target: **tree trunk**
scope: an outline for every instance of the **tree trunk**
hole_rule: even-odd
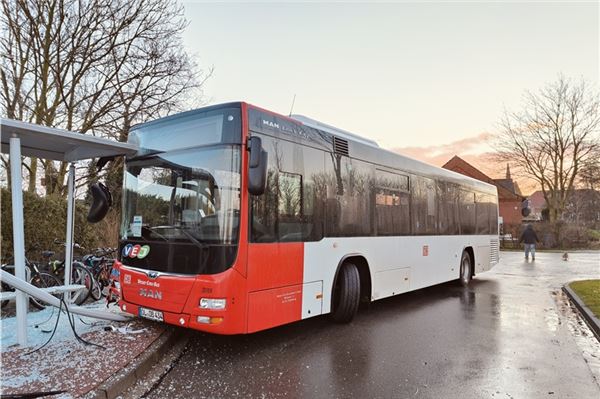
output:
[[[52,161],[48,161],[44,169],[45,186],[46,190],[46,195],[52,195],[55,193],[56,181],[56,176],[57,174],[53,165]]]
[[[31,193],[36,193],[37,170],[38,162],[37,158],[32,157],[30,162],[29,176],[28,183],[28,192]]]

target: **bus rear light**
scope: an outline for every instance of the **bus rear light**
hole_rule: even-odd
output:
[[[198,323],[207,324],[219,324],[223,321],[223,317],[215,317],[201,316],[197,316],[197,321]]]
[[[226,305],[226,299],[203,298],[202,298],[200,300],[199,307],[202,309],[221,310],[225,309]]]

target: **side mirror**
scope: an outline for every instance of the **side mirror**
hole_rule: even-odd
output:
[[[110,156],[106,157],[102,157],[97,160],[96,165],[96,171],[97,173],[101,171],[106,164],[110,161],[114,160],[115,158],[115,156]]]
[[[249,162],[248,185],[248,191],[253,195],[262,195],[266,188],[267,174],[268,156],[267,152],[263,150],[261,137],[252,137],[248,139]]]
[[[87,217],[87,221],[91,223],[96,223],[102,220],[107,214],[109,209],[112,204],[112,197],[107,187],[101,183],[95,183],[90,186],[90,191],[93,200],[88,213]]]
[[[248,140],[249,162],[249,168],[254,168],[259,167],[262,148],[262,141],[260,137],[250,137]]]

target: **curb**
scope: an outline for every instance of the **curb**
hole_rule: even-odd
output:
[[[179,328],[169,327],[147,348],[137,357],[122,369],[118,371],[94,389],[82,396],[88,399],[114,399],[120,395],[135,384],[137,380],[143,377],[165,354],[171,350],[183,334]]]
[[[575,306],[578,310],[581,315],[594,334],[596,338],[600,341],[600,321],[583,302],[579,297],[569,286],[569,284],[565,284],[562,289],[567,295],[571,301]]]

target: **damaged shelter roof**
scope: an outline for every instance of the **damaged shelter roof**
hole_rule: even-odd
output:
[[[0,118],[1,148],[3,153],[9,153],[9,142],[11,137],[19,137],[21,144],[21,154],[24,156],[61,161],[74,162],[79,160],[120,155],[133,155],[137,150],[137,146],[130,144],[79,133],[8,119]]]

